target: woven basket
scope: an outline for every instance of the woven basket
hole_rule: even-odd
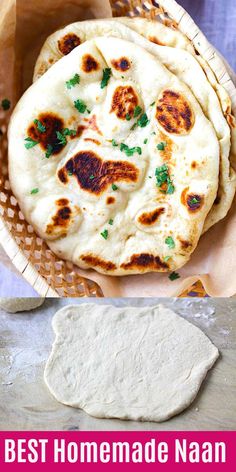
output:
[[[47,246],[36,234],[33,229],[26,221],[10,189],[7,170],[7,139],[6,135],[9,113],[0,112],[0,128],[3,133],[0,139],[0,241],[6,252],[15,266],[36,291],[42,296],[53,297],[59,296],[66,297],[102,296],[102,292],[96,283],[81,277],[78,273],[77,267],[56,257]],[[187,35],[195,47],[208,62],[220,83],[225,87],[231,97],[234,113],[236,110],[236,90],[223,62],[187,13],[173,0],[161,0],[157,3],[153,0],[142,1],[138,0],[111,0],[114,16],[140,16],[150,19],[155,19],[180,30]],[[202,284],[198,283],[186,292],[183,296],[206,296]]]

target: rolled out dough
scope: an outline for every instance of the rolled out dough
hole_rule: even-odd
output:
[[[15,313],[19,312],[32,310],[42,305],[45,299],[40,297],[36,297],[34,298],[0,298],[0,308],[1,308],[10,313]]]
[[[116,418],[146,421],[163,421],[185,409],[194,399],[207,372],[213,365],[219,354],[217,349],[202,331],[162,305],[154,307],[138,308],[125,307],[117,308],[113,306],[92,304],[79,304],[65,307],[57,312],[53,319],[53,328],[57,336],[51,354],[45,369],[45,381],[51,392],[59,402],[82,409],[92,416],[104,418]]]

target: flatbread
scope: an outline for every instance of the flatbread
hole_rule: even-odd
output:
[[[69,305],[57,312],[53,319],[53,326],[56,336],[51,354],[46,366],[44,376],[48,388],[58,401],[67,405],[82,409],[90,415],[101,418],[116,418],[145,421],[163,421],[180,412],[189,406],[196,396],[204,378],[217,359],[219,354],[217,349],[201,330],[163,306],[136,308],[105,306],[94,304]]]
[[[37,297],[31,298],[0,298],[0,307],[4,310],[9,313],[15,313],[19,312],[28,311],[35,309],[43,304],[45,300],[44,298]]]
[[[219,144],[214,130],[192,93],[175,75],[171,73],[152,55],[142,48],[122,39],[101,37],[84,43],[60,60],[31,87],[20,100],[13,114],[9,128],[9,170],[11,187],[26,218],[55,253],[83,268],[94,268],[99,272],[115,275],[172,271],[184,265],[189,259],[199,240],[205,219],[213,204],[217,193],[219,168]],[[65,146],[59,143],[55,133],[69,128],[77,131],[77,135],[67,137]],[[24,140],[28,136],[41,144],[25,150]],[[110,69],[112,75],[106,87],[102,88],[102,80],[105,69]],[[80,77],[80,83],[68,89],[66,85],[78,73]],[[77,111],[75,104],[79,98],[86,105],[83,111]],[[49,159],[44,158],[49,145],[54,149]],[[45,132],[38,131],[36,119],[46,128]],[[138,106],[142,112],[139,119],[133,115]]]
[[[190,41],[180,32],[164,25],[157,21],[152,21],[142,18],[132,18],[124,17],[113,20],[96,20],[74,23],[52,34],[46,41],[36,62],[34,74],[34,82],[58,60],[63,57],[63,53],[68,53],[69,49],[61,46],[65,43],[72,47],[98,35],[118,36],[140,45],[153,54],[172,72],[190,88],[200,104],[207,118],[212,122],[220,144],[221,158],[220,162],[219,185],[217,196],[204,225],[203,233],[212,226],[226,216],[231,206],[236,191],[236,175],[229,161],[236,161],[234,149],[230,150],[231,144],[231,130],[226,119],[229,113],[230,100],[227,93],[218,85],[214,75],[204,60],[197,55]],[[78,38],[76,41],[68,43],[70,37]],[[226,99],[227,103],[223,114],[221,98],[224,106]],[[233,145],[235,141],[235,134],[232,126]],[[120,22],[130,28],[121,28]],[[139,35],[132,34],[131,29],[136,31]],[[148,41],[143,40],[140,35],[145,37]]]

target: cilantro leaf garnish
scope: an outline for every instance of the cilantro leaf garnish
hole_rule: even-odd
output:
[[[107,86],[111,76],[112,72],[111,68],[107,68],[103,69],[103,75],[101,83],[101,89],[105,88]]]
[[[49,144],[48,143],[45,155],[46,158],[48,158],[52,155],[53,151],[53,146]]]
[[[118,187],[114,184],[112,184],[112,190],[114,191],[118,190]]]
[[[142,150],[141,147],[137,146],[135,147],[129,148],[129,146],[123,143],[121,143],[120,148],[121,151],[126,152],[124,153],[128,156],[132,156],[135,154],[133,153],[138,153],[140,155],[142,154]]]
[[[165,239],[165,243],[169,248],[170,249],[174,249],[175,247],[175,243],[172,237],[170,236],[169,236]]]
[[[167,194],[173,194],[175,190],[175,188],[172,182],[169,173],[168,165],[164,164],[161,166],[157,167],[155,172],[156,180],[156,186],[161,188],[165,183],[167,185],[166,189],[161,191]]]
[[[58,141],[59,144],[63,146],[65,146],[67,144],[67,140],[63,133],[62,133],[59,131],[57,131],[56,134]]]
[[[65,136],[75,136],[76,134],[76,130],[71,130],[67,128],[65,128],[62,130],[62,134]]]
[[[39,192],[39,188],[35,188],[31,190],[30,194],[37,194]]]
[[[66,85],[67,89],[70,89],[76,85],[80,83],[80,76],[76,73],[71,79],[66,82]]]
[[[46,127],[39,121],[41,120],[35,119],[34,122],[35,126],[36,124],[37,129],[40,133],[44,133],[46,131]]]
[[[126,115],[126,120],[129,121],[131,120],[131,116],[128,112]]]
[[[134,118],[138,117],[141,113],[142,112],[142,108],[140,106],[136,106],[134,110],[134,116],[133,114]]]
[[[131,130],[134,130],[138,125],[138,123],[136,122],[132,125]]]
[[[167,143],[165,142],[161,142],[157,145],[157,149],[161,151],[164,151],[166,146],[167,146]]]
[[[78,113],[84,113],[86,111],[87,107],[87,106],[83,100],[79,99],[77,99],[74,103],[75,108],[80,112]]]
[[[118,145],[118,144],[113,138],[112,141],[112,145],[113,147],[117,147]]]
[[[1,101],[1,105],[4,111],[6,111],[10,109],[11,103],[9,99],[6,98]]]
[[[100,233],[102,237],[106,240],[108,239],[108,230],[106,229],[101,233]]]
[[[26,137],[28,138],[25,138],[26,144],[25,142],[25,147],[26,149],[30,149],[37,145],[38,143],[39,145],[39,141],[34,140],[30,137]]]
[[[147,144],[148,140],[148,139],[147,137],[144,141],[144,144]]]
[[[140,117],[137,122],[138,126],[142,127],[146,127],[150,120],[148,118],[146,113],[143,113]]]
[[[192,205],[200,203],[200,199],[199,199],[195,197],[193,197],[189,202],[190,205]]]
[[[89,177],[90,181],[91,180],[95,179],[95,177],[92,173]]]
[[[113,221],[115,221],[113,219],[109,219],[109,222],[108,220],[109,225],[113,225]]]
[[[180,276],[177,272],[173,272],[168,276],[171,281],[172,281],[176,280],[180,278]]]
[[[151,107],[155,105],[155,101],[150,104]]]
[[[168,260],[172,257],[170,256],[165,256],[164,258],[164,262],[168,262]]]

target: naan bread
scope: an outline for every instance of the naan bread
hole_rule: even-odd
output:
[[[225,217],[231,206],[236,191],[236,175],[230,164],[230,151],[231,141],[230,128],[222,111],[219,99],[224,94],[223,104],[227,98],[226,115],[227,115],[230,101],[228,96],[217,83],[216,79],[203,59],[196,55],[193,47],[188,39],[183,34],[156,21],[152,21],[142,18],[131,18],[126,17],[113,20],[96,20],[73,23],[49,36],[44,45],[35,66],[34,80],[36,80],[57,61],[65,54],[69,53],[76,45],[99,35],[118,36],[138,44],[156,56],[163,64],[189,87],[200,104],[207,118],[212,122],[220,144],[221,158],[220,163],[219,186],[216,200],[207,217],[203,230],[204,232],[220,220]],[[131,29],[145,37],[148,41],[133,33]],[[120,23],[130,27],[122,28]],[[231,155],[231,160],[235,160],[235,156]],[[207,73],[209,82],[206,77]]]
[[[19,312],[28,311],[35,309],[43,304],[45,299],[43,298],[32,297],[30,298],[8,298],[4,297],[6,298],[0,298],[0,308],[4,309],[6,312],[11,313],[15,313]]]
[[[9,169],[11,186],[26,218],[56,254],[84,268],[94,268],[100,272],[115,275],[133,274],[154,271],[162,272],[177,269],[186,263],[197,244],[207,215],[211,209],[217,193],[219,168],[219,145],[214,129],[191,92],[175,75],[171,73],[152,55],[142,48],[122,39],[101,37],[84,43],[60,60],[25,93],[15,109],[9,128]],[[57,138],[57,134],[69,129],[77,132],[76,136],[66,136],[64,144]],[[23,139],[27,137],[40,143],[27,150]],[[102,88],[104,74],[110,67],[111,77],[107,85]],[[68,84],[78,73],[81,82],[67,88]],[[48,159],[44,156],[50,145],[51,155]],[[38,130],[37,119],[46,130]],[[138,109],[139,116],[134,116]]]
[[[53,327],[56,337],[51,354],[46,366],[44,377],[48,388],[59,402],[82,409],[92,416],[104,418],[116,418],[145,421],[163,421],[187,408],[195,398],[208,370],[213,366],[219,354],[217,349],[199,329],[163,306],[140,308],[117,307],[93,304],[83,304],[65,307],[56,313],[53,319]]]

